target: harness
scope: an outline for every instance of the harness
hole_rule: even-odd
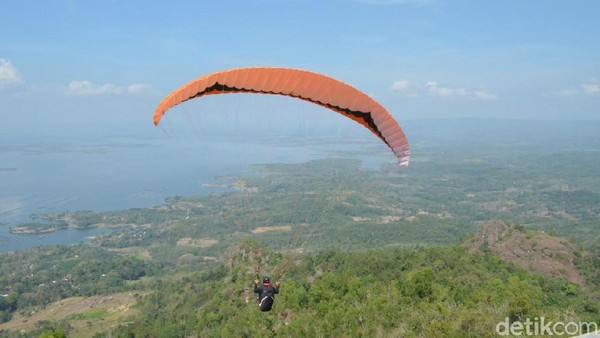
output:
[[[258,305],[262,312],[263,311],[267,311],[271,310],[274,300],[275,299],[271,296],[266,296],[261,299],[260,300]]]

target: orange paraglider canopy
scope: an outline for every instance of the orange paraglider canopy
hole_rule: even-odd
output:
[[[398,159],[400,166],[408,166],[410,157],[409,145],[406,137],[399,124],[383,106],[369,96],[355,88],[338,80],[324,75],[309,71],[297,69],[276,67],[249,67],[225,70],[208,74],[191,81],[177,89],[163,99],[156,109],[153,118],[155,126],[159,124],[160,120],[167,111],[174,106],[194,98],[209,95],[228,93],[243,93],[274,94],[288,96],[300,99],[320,105],[343,115],[359,123],[368,129],[388,145]]]

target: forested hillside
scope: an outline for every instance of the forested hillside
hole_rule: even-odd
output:
[[[512,321],[544,317],[549,321],[600,321],[600,290],[597,284],[582,287],[564,280],[530,273],[491,254],[482,255],[470,254],[460,245],[423,248],[400,248],[349,253],[329,251],[297,260],[285,276],[274,309],[266,314],[259,311],[251,288],[256,262],[261,261],[264,274],[276,271],[282,262],[279,256],[270,253],[253,241],[246,241],[228,249],[228,265],[218,265],[200,272],[160,277],[147,286],[152,291],[139,299],[135,308],[137,312],[111,331],[113,337],[146,336],[150,337],[269,336],[313,337],[318,336],[352,337],[359,336],[419,337],[495,337],[495,325],[507,318]],[[70,324],[64,323],[57,326],[63,329]],[[106,336],[106,332],[96,336]]]
[[[57,299],[67,296],[75,288],[77,294],[86,295],[112,293],[117,289],[134,291],[138,301],[117,320],[110,318],[110,310],[81,309],[78,316],[71,315],[61,320],[40,322],[32,332],[65,332],[69,336],[84,337],[93,332],[96,337],[119,337],[142,336],[154,337],[194,336],[359,336],[422,337],[441,336],[478,337],[495,336],[495,325],[505,319],[522,321],[542,317],[554,321],[600,322],[600,308],[599,259],[578,251],[578,267],[586,281],[580,285],[567,280],[530,272],[502,259],[488,250],[470,254],[466,245],[379,249],[347,253],[327,251],[289,261],[288,257],[271,252],[255,241],[245,240],[229,248],[223,262],[210,265],[198,272],[177,273],[139,279],[141,275],[152,270],[140,260],[137,275],[106,276],[106,281],[87,283],[82,280],[72,281],[77,287],[60,284],[41,289],[38,295],[50,295],[54,289]],[[262,313],[258,310],[252,290],[252,282],[257,266],[263,274],[282,278],[283,283],[272,312]],[[114,264],[115,271],[128,262],[104,257],[105,265]],[[21,336],[15,331],[0,331],[6,337]],[[89,266],[98,266],[90,256]],[[86,285],[93,286],[94,290],[85,291]],[[284,276],[277,276],[286,265]],[[132,281],[124,284],[117,280]]]

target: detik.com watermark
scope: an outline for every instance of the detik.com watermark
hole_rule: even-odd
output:
[[[566,335],[571,336],[580,335],[589,332],[593,332],[598,330],[598,324],[594,322],[578,322],[570,321],[566,322],[558,321],[547,321],[545,317],[541,317],[527,318],[523,321],[515,321],[511,322],[507,316],[504,321],[497,323],[496,328],[496,333],[502,336],[526,336],[555,335],[559,336]]]

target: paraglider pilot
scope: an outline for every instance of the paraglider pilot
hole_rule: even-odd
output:
[[[275,286],[271,286],[269,277],[263,277],[263,285],[259,285],[260,283],[258,276],[253,283],[255,283],[254,292],[258,294],[257,301],[258,299],[258,305],[261,311],[270,311],[274,302],[275,294],[279,294],[279,287],[281,283],[280,281],[276,281]]]

